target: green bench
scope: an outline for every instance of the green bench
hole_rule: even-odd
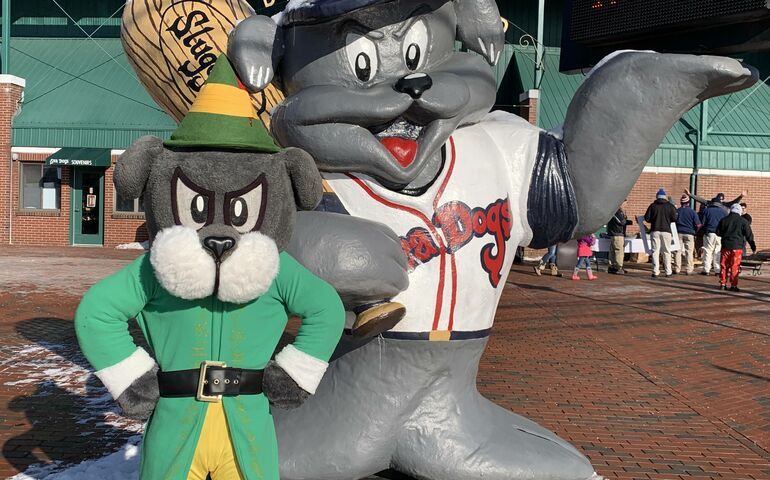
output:
[[[755,260],[742,260],[740,267],[741,272],[746,271],[750,272],[752,276],[757,276],[761,275],[761,269],[763,262]]]

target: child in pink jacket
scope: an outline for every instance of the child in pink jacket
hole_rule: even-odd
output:
[[[584,236],[578,240],[577,249],[578,260],[573,273],[572,280],[580,280],[579,273],[581,266],[585,266],[587,274],[589,280],[595,280],[598,278],[593,275],[590,262],[590,259],[593,254],[592,247],[596,241],[596,237],[592,234]]]

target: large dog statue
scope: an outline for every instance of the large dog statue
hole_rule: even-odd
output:
[[[281,145],[300,147],[312,154],[327,183],[321,211],[300,213],[290,250],[305,266],[334,285],[349,308],[379,300],[399,302],[407,308],[403,320],[376,340],[339,353],[314,396],[298,410],[276,412],[282,479],[356,479],[390,468],[423,480],[588,479],[597,477],[587,459],[569,444],[535,423],[498,407],[476,392],[476,375],[516,246],[545,247],[600,228],[627,195],[656,147],[676,120],[701,100],[752,86],[757,74],[731,58],[630,52],[608,58],[585,80],[569,107],[560,139],[511,114],[490,111],[497,93],[490,65],[498,62],[504,39],[498,10],[493,0],[293,0],[276,20],[258,15],[242,21],[230,35],[229,54],[244,84],[255,92],[276,81],[287,96],[272,112],[272,132]]]

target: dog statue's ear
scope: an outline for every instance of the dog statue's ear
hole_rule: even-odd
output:
[[[296,148],[287,148],[282,151],[282,159],[285,165],[291,181],[294,193],[296,205],[299,210],[313,210],[319,203],[322,197],[323,191],[322,180],[314,160],[311,155],[303,150]]]
[[[131,198],[139,198],[144,191],[151,169],[152,164],[161,154],[163,150],[163,140],[153,136],[143,136],[134,142],[121,156],[117,162],[113,179],[116,190],[119,195]]]
[[[253,93],[261,91],[267,87],[273,80],[280,62],[283,56],[284,48],[282,31],[270,17],[255,15],[239,22],[229,36],[227,56],[233,64],[242,83]]]
[[[497,63],[504,47],[505,35],[502,20],[496,2],[492,0],[453,0],[458,19],[457,38],[463,43],[464,47],[481,55],[493,66]]]

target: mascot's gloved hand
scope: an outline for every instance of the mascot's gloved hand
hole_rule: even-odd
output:
[[[303,404],[310,394],[299,386],[275,361],[271,360],[264,369],[263,376],[263,392],[273,407],[286,410],[297,408]]]
[[[133,382],[116,400],[123,411],[123,416],[137,420],[147,420],[153,412],[159,398],[159,389],[157,377],[158,367],[156,366]]]

